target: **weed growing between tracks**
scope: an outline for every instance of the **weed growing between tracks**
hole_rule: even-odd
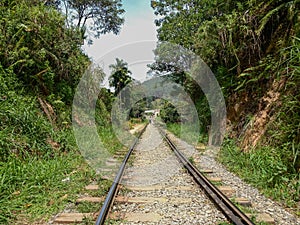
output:
[[[217,225],[235,225],[232,223],[226,222],[222,222]],[[263,222],[259,222],[254,224],[261,225],[268,225],[268,224]]]
[[[282,155],[283,149],[270,149],[270,147],[263,147],[247,153],[241,151],[232,140],[226,140],[219,154],[218,160],[226,166],[231,171],[237,174],[247,182],[260,189],[263,193],[272,198],[283,203],[289,207],[295,207],[299,201],[300,191],[300,175],[296,171],[292,171],[287,165],[286,158]],[[300,215],[299,209],[295,209],[297,215]]]

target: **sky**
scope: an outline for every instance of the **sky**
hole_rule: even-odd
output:
[[[128,63],[129,69],[132,73],[132,77],[141,81],[146,80],[146,73],[149,69],[145,66],[153,61],[154,55],[152,51],[155,47],[155,44],[157,40],[156,33],[157,28],[154,23],[155,17],[154,12],[150,5],[151,1],[149,0],[122,0],[123,6],[126,12],[123,15],[125,21],[121,29],[120,35],[109,34],[103,35],[98,39],[93,39],[93,45],[89,46],[85,45],[84,48],[85,52],[97,63],[102,67],[107,75],[110,75],[109,65],[115,63],[115,58],[118,57]],[[107,79],[104,84],[105,86],[109,85]]]

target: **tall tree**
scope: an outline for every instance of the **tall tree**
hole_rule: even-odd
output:
[[[64,24],[64,17],[55,9],[45,7],[42,2],[38,1],[35,5],[34,0],[18,1],[10,1],[10,5],[4,6],[0,5],[0,14],[1,18],[0,25],[0,63],[4,68],[14,72],[27,89],[34,90],[46,96],[54,93],[61,97],[65,102],[71,103],[75,89],[83,73],[90,62],[87,56],[82,53],[81,46],[82,40],[78,31],[73,29],[67,28]]]
[[[206,20],[210,20],[214,17],[220,16],[228,7],[231,4],[232,0],[229,0],[224,3],[224,1],[216,0],[184,0],[180,1],[168,0],[159,0],[155,1],[151,1],[151,5],[156,15],[160,15],[158,20],[157,18],[155,22],[158,27],[158,36],[159,40],[164,41],[172,42],[183,46],[188,49],[195,50],[194,41],[194,37],[197,31],[202,24]]]
[[[111,75],[109,78],[109,82],[110,86],[114,88],[114,96],[118,96],[117,105],[117,110],[113,110],[112,113],[112,122],[113,120],[115,126],[117,127],[124,126],[124,124],[122,121],[126,120],[127,115],[129,114],[130,106],[130,89],[125,89],[122,91],[123,87],[124,88],[133,80],[130,75],[131,73],[128,68],[128,64],[121,59],[117,58],[116,59],[116,63],[109,66],[111,70],[112,70]]]
[[[132,77],[130,76],[131,72],[128,68],[128,64],[121,59],[117,58],[116,59],[116,64],[113,64],[109,66],[112,71],[111,75],[109,78],[109,85],[115,89],[115,95],[116,95],[128,84],[132,81]]]
[[[121,0],[61,0],[59,1],[55,1],[56,3],[59,2],[60,9],[63,11],[66,16],[68,26],[76,27],[81,30],[83,35],[92,36],[96,38],[100,38],[100,35],[112,32],[115,34],[118,34],[124,21],[124,18],[122,18],[122,14],[126,11],[122,8]]]

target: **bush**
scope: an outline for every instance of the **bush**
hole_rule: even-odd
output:
[[[248,153],[243,152],[236,145],[235,141],[227,139],[224,143],[219,156],[219,159],[227,168],[241,176],[245,181],[250,183],[259,189],[263,189],[266,194],[274,198],[274,199],[283,201],[290,206],[295,205],[298,200],[299,202],[300,190],[300,175],[295,171],[291,171],[291,166],[287,161],[284,152],[281,148],[263,147]]]
[[[165,123],[172,123],[179,122],[180,120],[180,116],[176,109],[171,103],[166,101],[163,106],[160,112],[160,116]]]

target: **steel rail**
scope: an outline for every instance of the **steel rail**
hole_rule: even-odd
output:
[[[174,144],[163,130],[159,128],[160,132],[168,144],[177,156],[188,171],[207,194],[221,210],[228,219],[237,225],[254,225],[254,223],[242,212],[214,185],[187,159],[181,151],[179,151],[175,144]]]
[[[101,209],[95,224],[98,225],[103,225],[105,221],[109,211],[114,199],[117,192],[117,189],[121,179],[124,172],[125,167],[128,160],[138,141],[145,130],[148,124],[145,125],[145,126],[139,134],[138,137],[135,138],[134,142],[131,147],[130,147],[128,152],[124,158],[121,165],[119,170],[108,193],[103,205]]]

